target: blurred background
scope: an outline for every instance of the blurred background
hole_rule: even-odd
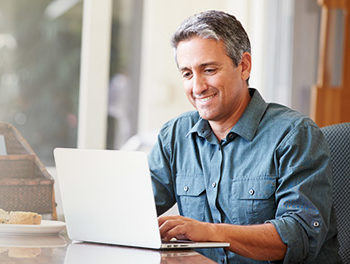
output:
[[[111,149],[128,148],[149,150],[156,134],[163,123],[181,113],[192,109],[184,95],[180,76],[175,65],[170,39],[179,24],[187,17],[198,12],[211,9],[223,10],[234,15],[242,22],[251,40],[253,67],[249,86],[257,88],[267,101],[280,103],[291,107],[305,114],[310,115],[310,89],[317,81],[317,67],[319,50],[321,9],[316,0],[190,0],[167,1],[163,0],[19,0],[0,0],[0,121],[12,123],[23,135],[46,166],[54,166],[52,151],[56,147],[104,148]],[[343,25],[342,14],[340,10],[334,25],[341,32]],[[335,74],[333,82],[338,82],[341,77]],[[336,50],[341,52],[341,40]],[[341,65],[341,58],[334,63]]]

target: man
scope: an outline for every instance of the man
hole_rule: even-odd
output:
[[[235,17],[219,11],[208,11],[190,17],[179,27],[172,40],[176,54],[176,61],[182,77],[186,95],[196,111],[186,113],[166,123],[160,131],[157,142],[149,156],[149,161],[158,214],[160,215],[177,202],[181,216],[159,216],[160,231],[163,239],[182,238],[198,241],[225,241],[231,243],[228,249],[205,249],[202,253],[220,263],[266,263],[275,261],[279,263],[340,263],[337,252],[336,226],[331,197],[332,179],[327,144],[318,127],[308,118],[286,107],[276,104],[266,104],[257,90],[247,88],[251,69],[250,43],[247,34]]]

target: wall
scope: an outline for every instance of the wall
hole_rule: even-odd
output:
[[[320,7],[317,3],[317,1],[308,0],[306,1],[295,1],[294,33],[293,58],[293,62],[292,95],[292,107],[304,114],[308,115],[310,111],[310,102],[311,86],[315,85],[317,81],[317,74],[319,46],[320,24]]]

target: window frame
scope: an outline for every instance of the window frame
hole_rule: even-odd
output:
[[[105,149],[106,145],[106,139],[108,107],[108,95],[110,56],[111,29],[112,21],[112,0],[96,1],[98,0],[83,0],[83,15],[82,38],[80,82],[79,102],[78,123],[77,147],[82,148]]]

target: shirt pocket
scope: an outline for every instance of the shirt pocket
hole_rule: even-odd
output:
[[[267,220],[274,218],[276,209],[274,194],[276,190],[276,179],[272,178],[266,179],[257,178],[259,179],[248,179],[233,181],[232,186],[232,201],[235,205],[232,212],[232,217],[241,224],[249,224],[262,223]]]
[[[204,221],[204,212],[207,205],[206,194],[204,182],[203,175],[178,174],[176,177],[176,190],[178,198],[178,205],[180,213],[184,216],[192,218],[200,221]]]

